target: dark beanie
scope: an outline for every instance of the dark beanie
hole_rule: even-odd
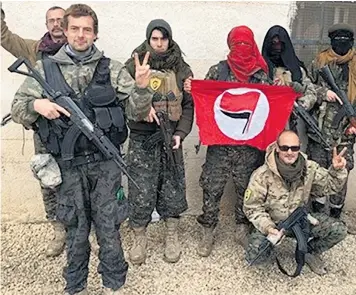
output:
[[[161,19],[154,19],[156,20],[152,20],[148,25],[146,31],[146,39],[149,40],[151,36],[153,30],[160,27],[165,29],[168,33],[169,39],[172,39],[172,31],[170,26],[165,20]]]

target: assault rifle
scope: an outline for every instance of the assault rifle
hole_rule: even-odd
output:
[[[316,121],[305,109],[296,102],[294,102],[294,106],[293,111],[294,115],[303,119],[305,123],[309,126],[309,129],[311,133],[308,133],[308,136],[315,141],[320,143],[323,147],[326,150],[330,150],[330,146],[326,140],[325,139],[321,130],[320,130]]]
[[[349,120],[351,125],[356,128],[356,113],[345,92],[338,87],[332,74],[328,65],[326,65],[319,70],[320,75],[327,84],[328,84],[332,91],[336,93],[341,100],[343,104],[342,104],[341,108],[334,118],[332,124],[332,128],[337,128],[344,117],[347,116]]]
[[[176,150],[173,149],[173,144],[172,142],[173,138],[173,134],[170,121],[167,113],[159,110],[156,114],[158,118],[159,122],[159,132],[155,133],[145,140],[142,147],[146,150],[150,150],[158,144],[163,143],[163,148],[167,156],[168,160],[168,165],[173,168],[174,175],[178,175],[178,170],[177,166],[179,162],[177,156]]]
[[[34,78],[39,83],[50,100],[66,109],[70,114],[69,121],[97,147],[107,160],[113,160],[120,169],[137,188],[140,189],[137,183],[130,175],[127,170],[127,165],[121,157],[119,151],[105,135],[102,130],[92,124],[82,111],[70,97],[66,96],[59,92],[54,90],[42,77],[38,71],[33,68],[28,60],[21,57],[16,60],[8,69],[9,71],[28,76]],[[74,154],[63,153],[61,154],[63,162],[64,161],[72,160]],[[62,126],[64,122],[60,118],[52,121],[59,127]],[[17,69],[23,64],[28,68],[28,72],[22,71]]]
[[[9,112],[8,114],[6,114],[2,119],[1,124],[2,128],[4,126],[12,120],[11,115]]]
[[[161,136],[163,140],[163,147],[172,168],[173,168],[175,176],[176,175],[178,175],[178,170],[177,165],[178,163],[176,159],[176,152],[173,148],[172,139],[173,141],[173,134],[170,121],[169,122],[168,114],[165,112],[160,111],[156,113],[160,123],[160,126],[159,124]]]
[[[291,277],[295,277],[299,275],[305,263],[305,255],[308,251],[308,247],[307,243],[309,235],[309,228],[308,213],[305,206],[299,207],[285,220],[281,222],[276,226],[277,230],[292,231],[295,236],[297,241],[297,245],[295,253],[295,258],[297,263],[297,267],[293,275],[288,274],[282,267],[277,257],[277,264],[281,272]],[[248,262],[250,266],[254,264],[265,252],[273,248],[279,241],[273,241],[268,235],[259,247],[259,252],[255,258]]]

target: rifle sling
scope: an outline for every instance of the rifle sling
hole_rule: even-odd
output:
[[[305,263],[305,255],[308,251],[307,246],[307,241],[300,224],[296,223],[291,229],[295,236],[297,241],[297,244],[295,252],[295,259],[297,263],[297,266],[295,271],[293,274],[289,274],[282,266],[277,256],[276,258],[277,266],[282,273],[290,277],[295,277],[299,276]]]

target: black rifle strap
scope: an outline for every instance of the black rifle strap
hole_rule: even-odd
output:
[[[301,225],[297,223],[291,229],[296,238],[297,242],[296,250],[295,251],[295,259],[297,263],[297,266],[295,271],[293,274],[289,274],[282,266],[278,258],[277,256],[276,258],[277,266],[282,273],[290,277],[295,277],[299,276],[305,263],[305,255],[307,252],[307,239],[305,233],[301,227]]]

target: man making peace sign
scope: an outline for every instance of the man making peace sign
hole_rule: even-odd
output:
[[[130,252],[130,261],[135,264],[140,264],[145,261],[147,243],[146,228],[151,219],[151,214],[156,206],[159,215],[166,221],[166,244],[164,257],[167,262],[177,262],[180,256],[180,246],[178,240],[177,230],[179,219],[179,215],[187,209],[187,204],[185,192],[185,178],[182,145],[182,141],[191,131],[194,113],[191,95],[183,91],[183,84],[185,80],[193,75],[189,65],[183,60],[182,53],[177,43],[173,40],[171,27],[167,22],[161,19],[157,19],[150,22],[146,31],[146,40],[138,47],[134,51],[133,57],[126,62],[126,67],[133,78],[150,67],[151,71],[149,87],[154,93],[151,110],[148,116],[140,121],[129,121],[130,137],[128,152],[128,159],[129,173],[135,177],[143,190],[139,191],[133,185],[129,184],[129,222],[135,233],[135,240]],[[172,142],[172,148],[175,154],[174,161],[165,153],[162,138],[160,138],[159,117],[163,112],[168,118],[166,127],[172,131],[166,134]],[[139,60],[144,62],[140,67]],[[147,78],[146,74],[142,73],[143,77]]]
[[[300,141],[297,135],[292,131],[284,131],[279,136],[277,142],[270,145],[267,150],[265,164],[259,168],[252,174],[244,199],[244,211],[246,216],[255,228],[249,236],[246,252],[247,261],[253,261],[257,256],[261,244],[267,235],[278,240],[284,233],[276,229],[276,224],[288,218],[295,209],[301,206],[308,205],[310,201],[310,196],[322,196],[340,191],[345,183],[347,175],[345,155],[346,147],[338,155],[335,147],[333,153],[332,166],[328,169],[322,168],[315,162],[307,159],[305,155],[300,152]],[[320,275],[326,274],[326,270],[319,254],[329,249],[344,239],[347,233],[347,229],[344,223],[322,213],[312,213],[314,222],[310,226],[308,245],[308,252],[305,258],[311,270]],[[260,257],[259,263],[270,254],[266,252],[264,256]]]

